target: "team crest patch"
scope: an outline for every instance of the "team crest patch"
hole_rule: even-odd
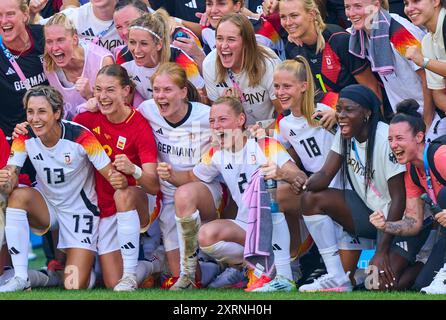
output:
[[[118,139],[116,147],[121,150],[124,150],[126,142],[126,138],[121,136],[119,136]]]
[[[66,153],[64,156],[64,161],[66,165],[71,164],[72,160],[70,154],[71,153]]]

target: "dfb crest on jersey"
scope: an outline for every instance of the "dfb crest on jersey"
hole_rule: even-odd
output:
[[[66,165],[67,163],[67,165],[71,163],[72,161],[70,154],[71,153],[65,153],[64,156],[64,161]]]
[[[393,152],[390,152],[389,155],[389,161],[391,161],[391,162],[396,164],[397,162],[397,160]]]

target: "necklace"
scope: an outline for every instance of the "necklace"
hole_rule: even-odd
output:
[[[20,53],[16,55],[14,55],[14,58],[17,59],[27,50],[30,48],[30,42],[31,44],[29,37],[28,39]]]

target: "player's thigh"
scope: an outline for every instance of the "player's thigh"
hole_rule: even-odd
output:
[[[27,211],[28,220],[31,227],[36,229],[43,230],[48,229],[51,222],[49,210],[47,203],[44,197],[40,192],[33,188],[27,187],[21,188],[16,188],[10,195],[8,199],[8,207],[13,208],[21,209]]]
[[[214,186],[199,182],[193,182],[180,186],[175,192],[175,200],[176,214],[179,215],[183,212],[191,214],[196,210],[199,211],[201,219],[205,221],[213,220],[217,218],[217,210],[215,202],[215,198],[221,198],[221,195],[215,194],[210,188],[214,188]]]
[[[90,250],[77,248],[70,248],[66,249],[66,253],[67,257],[65,270],[64,275],[64,285],[66,289],[82,289],[87,288],[91,273],[95,256],[95,252]]]
[[[208,246],[220,241],[235,242],[244,245],[245,241],[246,231],[233,220],[219,219],[210,222],[202,226],[199,231],[199,240],[200,246]]]

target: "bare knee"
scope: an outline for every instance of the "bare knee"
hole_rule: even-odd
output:
[[[190,216],[198,207],[197,200],[196,192],[192,184],[187,184],[177,188],[175,192],[174,199],[175,203],[176,215],[180,217]]]
[[[132,210],[136,208],[135,204],[136,202],[135,193],[133,189],[134,188],[129,187],[128,188],[116,190],[113,197],[116,205],[117,211],[120,211],[119,212]]]
[[[33,197],[32,198],[32,193],[30,188],[17,188],[13,190],[13,192],[9,195],[8,200],[8,206],[11,207],[28,211],[29,205]]]
[[[206,247],[211,245],[219,241],[218,236],[218,232],[216,232],[215,228],[210,224],[203,224],[199,230],[198,237],[199,246],[202,247]]]
[[[302,213],[304,215],[309,215],[320,214],[320,209],[319,209],[321,201],[322,201],[321,193],[319,192],[314,192],[308,191],[304,193],[303,193],[301,197]]]

